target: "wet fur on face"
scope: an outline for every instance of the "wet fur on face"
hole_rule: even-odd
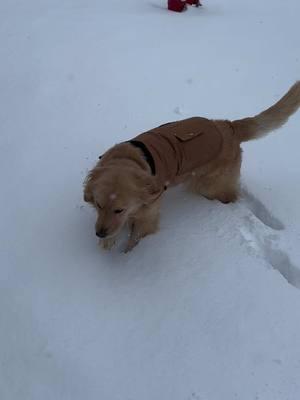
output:
[[[139,152],[135,149],[129,147],[129,155],[133,151],[133,158],[130,160],[117,159],[104,156],[95,168],[91,170],[86,179],[84,193],[84,200],[91,204],[97,212],[97,218],[95,226],[96,235],[100,237],[100,243],[104,249],[110,249],[115,242],[115,238],[126,224],[130,231],[129,240],[126,249],[127,252],[138,243],[139,239],[147,234],[152,233],[157,229],[158,221],[158,213],[156,197],[160,194],[155,178],[150,175],[148,171],[148,167],[142,159],[143,169],[134,161],[136,157],[140,158]],[[154,216],[154,212],[157,208],[156,217]],[[123,147],[128,145],[118,145]],[[101,165],[105,163],[106,166]]]

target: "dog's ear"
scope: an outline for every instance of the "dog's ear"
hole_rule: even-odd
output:
[[[85,183],[84,190],[84,201],[89,203],[93,203],[93,194],[91,189],[91,185],[87,183],[86,185]]]
[[[97,183],[98,180],[102,175],[103,174],[109,170],[109,168],[100,166],[99,162],[88,174],[84,182],[84,201],[85,201],[92,204],[94,203],[94,197],[93,193],[94,191],[94,187]]]
[[[161,191],[158,183],[156,177],[152,176],[147,173],[141,173],[137,175],[138,187],[141,198],[142,199],[143,203],[148,204],[155,200],[160,194]]]
[[[93,201],[92,183],[92,181],[88,176],[85,181],[84,184],[84,201],[89,203],[93,203],[94,199]]]
[[[146,183],[146,188],[151,198],[151,199],[155,198],[159,195],[161,191],[157,181],[156,178],[155,178],[151,176],[149,180]]]
[[[93,189],[96,179],[99,177],[101,169],[101,168],[97,166],[90,171],[89,172],[84,182],[84,201],[89,203],[93,203],[94,202]]]

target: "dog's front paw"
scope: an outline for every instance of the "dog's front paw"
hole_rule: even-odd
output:
[[[103,239],[99,241],[99,243],[102,249],[107,250],[111,250],[115,244],[116,243],[116,239],[114,238],[109,238],[107,239]]]
[[[129,252],[139,243],[139,239],[136,239],[130,238],[124,250],[124,253],[128,253]]]

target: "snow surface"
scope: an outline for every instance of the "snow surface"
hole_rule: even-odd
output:
[[[185,193],[180,188],[168,191],[163,208],[160,233],[145,239],[131,254],[123,255],[120,246],[110,253],[100,252],[93,229],[95,214],[82,200],[82,182],[87,171],[107,147],[164,122],[195,115],[238,118],[259,112],[277,100],[300,75],[300,3],[296,0],[265,0],[261,2],[208,0],[203,7],[178,14],[165,11],[166,0],[26,0],[0,0],[0,109],[1,181],[0,400],[155,400],[300,400],[300,280],[299,135],[300,113],[296,114],[281,130],[260,141],[245,144],[242,176],[243,196],[237,204],[227,206]]]

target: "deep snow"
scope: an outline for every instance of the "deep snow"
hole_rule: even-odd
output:
[[[299,112],[279,131],[262,140],[244,145],[244,161],[242,175],[243,196],[237,204],[227,206],[185,193],[179,188],[168,192],[163,208],[160,233],[146,239],[129,255],[122,254],[119,247],[109,254],[100,251],[93,230],[94,212],[82,202],[82,182],[87,171],[107,147],[161,123],[194,115],[233,119],[257,113],[276,101],[300,75],[300,3],[295,0],[265,0],[261,2],[208,0],[201,9],[190,8],[185,14],[168,13],[164,8],[166,2],[157,0],[44,0],[2,0],[0,4],[0,85],[1,207],[0,400],[97,400],[298,400],[300,396],[300,211]]]

